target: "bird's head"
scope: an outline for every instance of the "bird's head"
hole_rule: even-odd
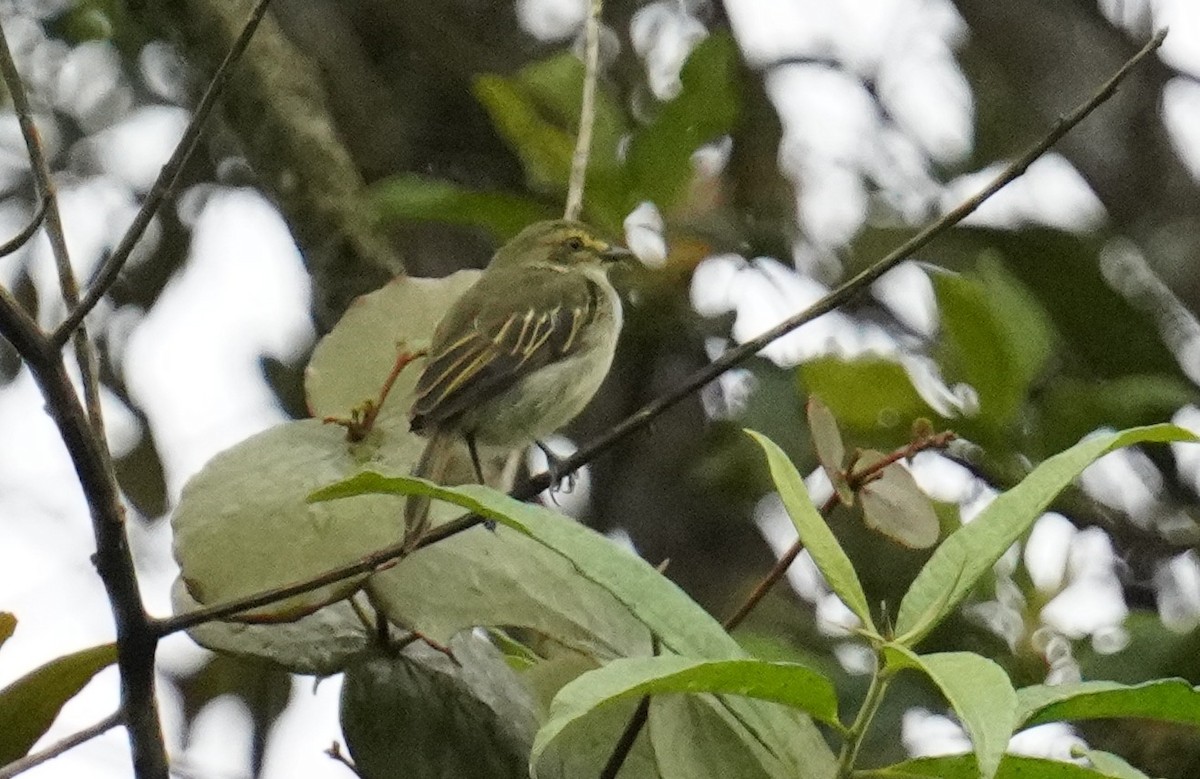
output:
[[[532,264],[547,265],[563,268],[591,265],[603,265],[631,257],[631,252],[621,247],[613,245],[600,238],[587,226],[579,222],[570,220],[549,220],[535,223],[527,227],[499,250],[492,261],[493,266],[511,266]]]

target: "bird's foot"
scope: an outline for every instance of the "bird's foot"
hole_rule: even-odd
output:
[[[544,442],[535,440],[535,443],[545,456],[547,461],[546,470],[551,480],[548,492],[552,500],[557,504],[554,496],[558,491],[569,495],[574,489],[576,480],[573,469],[568,469],[565,465],[565,459],[558,456]]]

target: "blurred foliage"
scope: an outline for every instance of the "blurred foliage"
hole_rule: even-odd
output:
[[[1010,488],[1039,463],[1096,430],[1160,423],[1198,399],[1183,346],[1195,312],[1186,291],[1200,274],[1184,248],[1174,252],[1182,269],[1164,294],[1114,258],[1132,246],[1151,258],[1200,234],[1185,221],[1163,224],[1121,210],[1132,199],[1177,218],[1172,207],[1197,201],[1175,195],[1166,205],[1149,189],[1115,201],[1092,174],[1108,221],[1075,233],[1023,223],[1001,228],[960,227],[921,251],[937,313],[934,332],[910,331],[875,299],[860,299],[844,311],[855,327],[885,325],[893,348],[850,352],[832,346],[794,365],[751,359],[741,399],[706,388],[707,418],[700,402],[682,406],[593,468],[588,523],[628,531],[637,550],[671,560],[667,572],[713,612],[745,594],[772,560],[749,517],[772,482],[759,454],[738,430],[748,425],[775,440],[801,473],[904,446],[918,417],[982,447],[980,458],[953,455],[985,483]],[[535,41],[517,28],[511,4],[323,3],[276,0],[276,25],[261,32],[244,72],[294,74],[297,91],[264,94],[233,83],[228,109],[206,136],[207,156],[186,170],[183,185],[255,186],[280,206],[313,273],[321,306],[344,309],[379,255],[347,212],[379,231],[406,266],[445,274],[483,258],[479,227],[498,243],[534,219],[559,212],[577,126],[583,68],[564,46]],[[584,216],[616,237],[633,207],[651,200],[665,219],[666,267],[629,279],[628,324],[614,376],[571,436],[584,440],[675,385],[729,341],[741,311],[705,321],[688,306],[692,270],[714,252],[822,255],[799,272],[821,281],[857,271],[913,234],[912,211],[897,208],[884,176],[863,172],[870,214],[847,247],[813,249],[797,214],[796,194],[818,183],[780,164],[782,129],[765,87],[777,65],[744,58],[717,3],[697,10],[708,30],[681,66],[679,91],[664,101],[651,97],[644,58],[629,45],[630,20],[646,4],[611,0],[605,12],[621,45],[601,79]],[[113,79],[143,106],[165,102],[140,58],[146,43],[165,36],[181,55],[198,89],[246,9],[213,0],[74,0],[38,20],[54,44],[113,46],[124,59]],[[962,159],[923,158],[918,163],[936,184],[1004,158],[1044,129],[1036,111],[1057,115],[1079,95],[1053,78],[1022,78],[991,50],[1000,41],[1035,67],[1062,67],[1021,44],[1044,28],[1034,16],[1010,10],[1011,36],[986,36],[974,2],[960,1],[970,31],[955,53],[973,94],[973,145]],[[1068,585],[1037,592],[1022,561],[1009,576],[984,577],[917,649],[923,653],[974,652],[1001,665],[1020,687],[1035,684],[1051,671],[1040,610]],[[1079,494],[1054,506],[1079,526],[1109,528],[1123,585],[1144,590],[1159,565],[1191,547],[1198,515],[1191,475],[1177,471],[1171,454],[1158,452],[1143,480],[1157,502],[1151,516],[1131,516]],[[835,681],[843,713],[860,705],[866,681],[844,670],[834,652],[852,639],[824,636],[808,591],[799,596],[780,587],[736,637],[757,656],[801,661]],[[1086,639],[1059,638],[1083,677],[1130,683],[1174,675],[1200,682],[1195,631],[1173,632],[1152,611],[1136,611],[1124,621],[1130,645],[1103,655]],[[857,575],[868,610],[885,628],[933,552],[899,546],[842,506],[828,523]],[[287,701],[289,678],[277,667],[220,656],[179,684],[187,721],[218,693],[231,692],[256,704],[256,771],[273,721]],[[145,518],[161,517],[170,503],[154,432],[125,385],[119,329],[102,340],[105,381],[142,430],[115,466],[127,500]],[[1200,741],[1193,732],[1122,720],[1084,730],[1091,741],[1164,777],[1194,776]],[[136,328],[187,258],[190,224],[172,213],[111,296]],[[1115,180],[1134,182],[1160,174],[1145,159],[1175,159],[1143,125],[1151,111],[1129,116],[1114,111],[1088,120],[1112,132],[1088,140]],[[907,706],[945,707],[932,685],[904,679],[862,749],[864,766],[900,761],[899,715]],[[74,106],[45,103],[57,143],[56,168],[80,178],[100,175]],[[1089,4],[1060,4],[1081,56],[1135,42]],[[362,650],[362,626],[350,610],[318,613],[308,622],[339,657]],[[271,384],[293,416],[303,414],[302,358],[263,361]],[[864,83],[875,107],[888,114],[885,63],[837,62],[821,50],[820,62]],[[974,757],[923,759],[872,775],[975,776]],[[17,257],[11,290],[30,311],[53,318],[28,257]],[[997,776],[1096,776],[1085,767],[1006,756]],[[289,527],[225,539],[204,554],[251,560]],[[829,437],[810,434],[803,409],[809,394],[821,397],[835,420],[844,457],[831,457]],[[736,730],[711,705],[670,714],[716,739]],[[545,699],[585,669],[561,646],[535,665],[571,667],[543,689]],[[264,457],[284,472],[272,490],[294,478],[295,441],[284,436]],[[336,142],[362,197],[348,197],[321,144]],[[303,198],[336,197],[346,222],[308,219]],[[733,150],[715,172],[694,166],[694,152],[732,138]],[[933,501],[942,539],[962,525],[959,503]],[[629,713],[619,706],[606,712],[605,736],[588,747],[601,754]],[[248,575],[299,575],[283,555],[264,565],[247,563]],[[344,351],[348,357],[395,352],[389,335]],[[11,382],[20,364],[0,345],[0,382]],[[298,119],[279,136],[304,140],[296,145],[266,143],[289,113]],[[14,203],[29,205],[29,181],[17,179],[6,191]],[[980,614],[999,603],[1013,630],[1006,633]],[[250,462],[241,494],[268,493]],[[742,303],[780,313],[795,301],[782,297]],[[545,584],[522,603],[545,603],[566,592]],[[1158,102],[1161,81],[1122,90]],[[655,744],[643,737],[634,756],[652,765]],[[219,508],[229,497],[218,482],[206,500]],[[313,556],[323,565],[333,545],[317,542]],[[256,647],[262,634],[232,626]],[[230,579],[237,592],[255,587]]]

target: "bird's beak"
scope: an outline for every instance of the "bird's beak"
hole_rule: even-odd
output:
[[[599,253],[601,258],[604,262],[618,262],[628,260],[635,257],[634,253],[628,249],[620,246],[611,245],[606,249]]]

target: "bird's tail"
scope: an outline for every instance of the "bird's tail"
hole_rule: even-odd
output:
[[[453,433],[445,430],[434,430],[412,472],[413,476],[419,477],[441,484],[444,480],[451,461],[452,447],[455,437]],[[413,495],[408,497],[405,508],[405,546],[411,550],[428,528],[430,519],[431,500],[426,496]]]

